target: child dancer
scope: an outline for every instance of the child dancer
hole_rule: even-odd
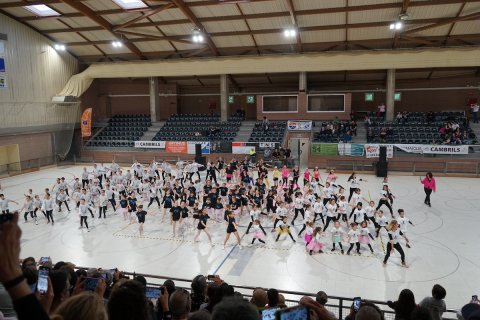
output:
[[[310,204],[306,204],[305,207],[305,211],[303,227],[302,228],[298,234],[299,238],[305,229],[306,229],[308,221],[309,222],[311,222],[313,217],[311,211],[311,206]]]
[[[305,215],[304,206],[304,201],[303,194],[300,192],[296,192],[295,195],[295,202],[294,200],[295,210],[294,209],[295,214],[291,224],[293,226],[295,221],[298,216],[299,212],[302,216],[303,219]]]
[[[85,199],[81,199],[80,202],[80,204],[78,210],[80,217],[80,225],[79,229],[83,228],[83,225],[84,221],[88,232],[90,232],[90,230],[88,226],[87,219],[88,218],[87,214],[90,208],[90,205],[86,203]]]
[[[138,209],[139,209],[136,214],[138,220],[139,226],[139,233],[141,237],[143,234],[143,227],[145,222],[145,218],[147,214],[147,213],[144,209],[143,211],[143,206],[141,203],[139,206],[138,204]]]
[[[364,179],[357,178],[355,172],[352,172],[352,173],[348,179],[347,181],[350,183],[350,192],[348,200],[349,203],[351,199],[355,190],[359,188],[360,187],[359,183],[360,181],[364,181],[367,182],[367,180],[362,180]]]
[[[284,187],[287,187],[288,177],[289,179],[290,173],[286,165],[284,165],[282,169],[281,176],[282,174],[282,183]]]
[[[354,246],[356,246],[356,250],[359,255],[361,254],[360,251],[359,235],[359,231],[357,229],[357,224],[352,222],[350,225],[351,228],[349,232],[348,233],[348,241],[350,245],[350,246],[347,252],[347,255],[350,255],[350,253]]]
[[[314,223],[310,221],[307,221],[306,224],[306,232],[304,238],[306,248],[311,241],[312,241],[313,237],[314,227]]]
[[[322,201],[321,197],[317,197],[313,206],[314,214],[314,218],[313,222],[315,222],[317,220],[317,216],[320,216],[320,218],[322,222],[323,225],[325,225],[325,222],[323,214],[324,207]]]
[[[387,206],[391,214],[391,217],[394,218],[393,213],[392,207],[389,202],[389,196],[390,194],[388,190],[388,186],[386,185],[384,185],[380,193],[381,197],[377,206],[377,210],[383,205]]]
[[[26,195],[26,198],[24,204],[22,208],[19,212],[25,210],[24,216],[25,222],[27,222],[27,218],[30,213],[31,218],[34,219],[36,225],[38,225],[36,213],[34,213],[34,204],[32,199],[30,195]]]
[[[308,249],[310,255],[314,254],[312,253],[314,252],[323,253],[324,245],[321,241],[321,236],[322,230],[320,227],[316,227],[313,233],[313,238],[311,242],[307,245],[307,251]]]
[[[9,203],[12,202],[18,205],[19,205],[19,203],[13,200],[7,199],[6,200],[4,194],[0,194],[0,207],[2,214],[6,214],[10,213]]]
[[[163,199],[162,198],[163,210],[162,218],[161,222],[163,222],[166,214],[166,211],[170,211],[170,210],[173,206],[173,197],[170,190],[167,190]]]
[[[374,222],[373,223],[376,228],[375,214],[376,210],[375,206],[375,202],[372,200],[373,201],[369,201],[369,207],[368,205],[365,209],[365,215],[368,223]]]
[[[278,182],[281,175],[281,174],[276,166],[275,166],[272,172],[273,182],[275,187],[278,187]]]
[[[383,228],[387,230],[388,231],[387,227],[386,229],[387,224],[387,220],[385,216],[384,215],[382,210],[378,210],[377,212],[377,216],[375,220],[376,222],[376,239],[377,237],[378,239],[381,228]]]
[[[279,239],[282,234],[288,234],[294,243],[296,243],[296,242],[291,233],[289,227],[287,223],[287,217],[285,217],[279,222],[277,232],[278,234],[276,240],[277,243]]]
[[[326,182],[333,183],[335,183],[337,178],[338,178],[336,174],[335,174],[333,169],[332,168],[329,172],[329,173],[326,179]]]
[[[338,204],[338,213],[337,220],[340,220],[340,218],[348,225],[347,213],[348,203],[346,200],[345,196],[341,196],[337,204]]]
[[[333,246],[331,250],[332,252],[336,250],[335,245],[338,244],[341,250],[341,253],[344,254],[344,251],[342,245],[342,237],[345,236],[345,231],[341,228],[339,220],[334,222],[334,226],[331,230],[332,240]]]
[[[353,214],[353,222],[357,224],[365,220],[365,209],[364,211],[362,202],[358,202],[360,203],[357,203],[356,207],[351,214],[350,213],[349,219],[351,219]]]
[[[105,190],[102,190],[99,197],[99,214],[98,218],[100,219],[102,215],[102,211],[103,213],[104,220],[106,218],[106,214],[108,201],[107,197],[105,193]]]
[[[198,237],[202,230],[208,236],[211,246],[213,246],[212,238],[207,229],[207,222],[210,217],[208,216],[206,207],[200,212],[202,213],[194,215],[194,219],[198,219],[199,220],[198,224],[197,229],[198,230],[196,235],[194,238],[194,242],[198,242]]]
[[[373,253],[374,251],[370,243],[370,237],[372,241],[373,240],[374,240],[373,236],[371,234],[367,225],[368,225],[366,221],[362,221],[361,223],[361,227],[359,231],[360,236],[359,237],[359,242],[362,244],[367,244],[371,252]]]
[[[402,265],[404,267],[408,267],[405,262],[405,255],[403,250],[399,242],[399,238],[402,237],[406,240],[407,244],[409,242],[400,230],[397,220],[392,220],[387,227],[389,239],[389,243],[387,245],[387,251],[383,263],[385,267],[390,256],[392,251],[396,250],[400,253],[401,257]]]
[[[52,198],[51,197],[49,193],[46,193],[43,202],[43,206],[46,212],[47,217],[48,221],[47,224],[52,223],[52,227],[54,224],[53,214],[54,206],[54,199]]]
[[[252,245],[254,244],[255,240],[257,240],[262,243],[265,244],[265,241],[263,240],[264,236],[264,232],[263,228],[261,228],[260,222],[257,218],[253,223],[254,235],[251,244]]]
[[[128,208],[129,218],[132,224],[132,216],[133,218],[137,210],[137,199],[135,196],[135,192],[131,191],[130,195],[127,200],[128,200]]]
[[[407,229],[407,224],[411,224],[413,227],[414,225],[410,220],[409,218],[405,217],[405,213],[403,209],[398,209],[399,217],[397,220],[399,224],[400,229],[403,234],[407,240],[407,245],[406,243],[407,248],[411,248],[409,244],[409,241],[406,235]]]
[[[177,204],[170,209],[171,214],[170,223],[172,225],[173,229],[173,238],[177,237],[176,236],[177,226],[177,222],[181,223],[182,217],[181,218],[182,209],[180,205],[179,206],[177,201],[175,204]]]
[[[250,215],[251,221],[248,226],[247,229],[246,234],[248,234],[251,227],[252,227],[253,223],[255,220],[259,220],[259,215],[261,214],[261,210],[260,205],[255,205],[250,212]],[[266,236],[266,233],[262,225],[259,222],[259,227],[263,232]]]
[[[237,226],[233,212],[229,211],[225,213],[227,213],[227,219],[226,219],[228,226],[227,224],[227,228],[226,232],[227,232],[224,242],[224,243],[223,249],[225,249],[230,236],[232,232],[236,237],[239,249],[242,249],[240,238],[237,230],[238,226]]]
[[[317,165],[314,169],[313,174],[313,179],[316,181],[317,185],[321,180],[323,184],[323,180],[320,173],[318,166]]]
[[[326,206],[327,212],[327,216],[325,225],[323,231],[325,231],[328,227],[331,221],[335,222],[337,215],[336,210],[337,212],[337,206],[334,198],[331,198],[327,204]]]
[[[128,219],[128,202],[127,198],[125,194],[122,194],[121,197],[119,211],[119,213],[122,213],[124,218],[124,221]]]
[[[308,167],[307,167],[304,172],[303,175],[303,184],[305,185],[310,182],[310,176],[311,174]]]

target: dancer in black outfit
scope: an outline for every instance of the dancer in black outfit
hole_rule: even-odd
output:
[[[224,243],[224,250],[226,247],[226,245],[232,233],[234,234],[237,240],[238,245],[239,249],[242,249],[240,238],[237,229],[238,227],[236,223],[234,215],[232,211],[227,211],[226,214],[227,229],[226,232],[227,232]]]
[[[390,203],[389,202],[389,196],[390,194],[387,185],[383,185],[383,187],[381,193],[381,199],[380,199],[376,209],[377,210],[383,205],[387,206],[391,214],[392,218],[394,217],[392,207]]]

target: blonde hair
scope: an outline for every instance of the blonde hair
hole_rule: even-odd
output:
[[[51,319],[54,320],[73,320],[77,319],[88,320],[107,320],[108,318],[106,310],[102,299],[96,294],[92,292],[83,292],[70,298],[61,304],[56,310],[54,314]]]
[[[394,226],[398,226],[398,224],[397,220],[391,220],[387,226],[388,227],[386,227],[388,231],[391,231],[392,230]]]

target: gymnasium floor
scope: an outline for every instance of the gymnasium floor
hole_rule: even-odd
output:
[[[153,204],[146,219],[144,237],[139,237],[137,224],[129,224],[109,209],[106,219],[89,219],[92,231],[79,230],[78,213],[54,213],[55,226],[47,225],[44,216],[40,213],[39,225],[21,220],[22,234],[22,257],[51,256],[54,261],[70,261],[82,266],[110,268],[182,278],[191,278],[198,274],[218,274],[231,284],[269,287],[306,292],[326,291],[330,295],[351,297],[358,296],[378,300],[395,299],[402,288],[411,288],[415,293],[418,301],[429,294],[434,283],[442,284],[447,290],[447,308],[459,308],[470,300],[472,294],[480,294],[480,194],[480,180],[471,178],[437,178],[437,192],[432,197],[432,209],[423,204],[424,193],[417,177],[391,175],[390,185],[395,196],[394,209],[402,208],[415,225],[408,228],[412,249],[403,246],[407,256],[408,269],[401,267],[398,252],[391,257],[386,268],[382,266],[386,235],[382,241],[377,240],[374,246],[375,254],[370,254],[364,249],[362,256],[354,254],[350,256],[330,252],[330,235],[326,236],[327,253],[310,256],[304,252],[303,238],[295,244],[288,238],[275,243],[270,220],[262,222],[268,234],[266,246],[244,247],[242,251],[234,245],[235,241],[231,238],[229,247],[223,250],[224,224],[209,222],[209,227],[213,235],[215,246],[211,248],[205,234],[200,235],[200,243],[193,243],[194,231],[190,228],[183,237],[172,239],[172,231],[168,222],[161,224],[161,214]],[[5,196],[23,204],[23,194],[31,187],[35,193],[41,193],[45,187],[51,188],[56,178],[63,176],[69,181],[83,169],[79,166],[49,169],[0,180]],[[372,176],[358,175],[369,182],[360,183],[365,197],[371,197],[377,202],[382,179]],[[244,235],[249,219],[245,214],[240,223],[240,233],[244,245],[251,243],[252,235]],[[339,175],[339,184],[346,186],[347,175]],[[301,220],[297,220],[298,225],[293,231],[295,237],[301,226]]]

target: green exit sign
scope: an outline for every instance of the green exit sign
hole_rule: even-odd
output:
[[[401,101],[401,94],[400,92],[396,92],[394,95],[394,101]]]
[[[365,101],[373,101],[374,99],[374,93],[365,93]]]
[[[253,96],[247,96],[246,100],[247,104],[254,104],[255,102],[255,97]]]
[[[229,104],[233,104],[234,102],[234,96],[228,96],[228,102]]]

